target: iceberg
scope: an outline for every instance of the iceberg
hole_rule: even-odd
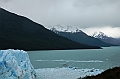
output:
[[[34,68],[31,63],[28,55],[27,52],[26,52],[22,50],[17,50],[10,49],[6,50],[0,50],[0,79],[35,79],[36,77],[36,73],[34,69]]]

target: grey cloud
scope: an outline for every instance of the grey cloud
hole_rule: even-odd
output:
[[[117,2],[119,2],[119,0],[74,0],[73,3],[73,5],[77,7],[82,6],[86,7],[95,6],[103,6],[107,4],[113,4]]]
[[[101,27],[107,25],[109,25],[113,27],[120,27],[120,0],[20,0],[22,1],[16,0],[10,0],[12,1],[7,0],[5,0],[10,2],[8,2],[1,7],[4,7],[6,9],[21,15],[27,16],[29,18],[35,21],[44,25],[48,25],[52,26],[58,24],[63,24],[72,26],[76,26],[84,28],[93,27]]]
[[[10,1],[11,0],[0,0],[0,6],[5,4],[6,3]]]

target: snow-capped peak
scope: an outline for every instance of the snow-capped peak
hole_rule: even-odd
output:
[[[57,31],[62,32],[72,32],[72,33],[76,32],[80,32],[82,31],[78,29],[80,28],[71,26],[63,25],[56,25],[50,28],[51,27],[48,27],[46,28],[55,32]]]
[[[107,39],[109,37],[107,35],[102,32],[98,31],[100,32],[94,32],[92,36],[93,37],[103,39]]]

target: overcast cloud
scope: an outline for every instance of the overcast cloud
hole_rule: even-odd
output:
[[[73,26],[85,29],[96,28],[106,28],[104,27],[118,28],[119,32],[116,32],[116,34],[119,34],[118,37],[120,37],[120,6],[120,0],[0,0],[0,6],[8,10],[16,13],[27,17],[41,24],[47,26],[45,25],[53,26],[59,24]],[[88,32],[87,30],[86,32]]]

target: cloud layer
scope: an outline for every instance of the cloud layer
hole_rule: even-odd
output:
[[[108,37],[112,37],[116,38],[120,37],[120,28],[118,27],[105,26],[103,27],[93,27],[85,28],[81,28],[81,30],[82,30],[89,35],[93,35],[95,31],[96,32],[101,32],[106,33],[104,34],[110,36]]]
[[[82,28],[99,27],[109,26],[112,27],[120,27],[120,0],[20,0],[22,1],[16,0],[0,0],[0,6],[10,11],[14,12],[18,14],[23,15],[35,21],[36,22],[40,23],[44,25],[48,25],[51,26],[55,25],[60,24],[68,25]]]

